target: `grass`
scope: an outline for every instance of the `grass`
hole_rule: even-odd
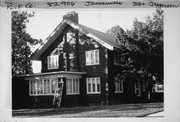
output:
[[[102,117],[144,117],[150,114],[162,111],[164,110],[164,106],[163,103],[140,103],[138,104],[123,104],[115,105],[97,106],[86,106],[88,107],[79,106],[71,108],[63,108],[57,109],[53,108],[47,109],[25,109],[13,110],[12,113],[13,117],[51,117],[64,118],[68,118],[89,117],[97,117],[95,118]]]

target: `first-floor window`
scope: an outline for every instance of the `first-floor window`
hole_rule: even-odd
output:
[[[137,96],[141,96],[141,86],[140,82],[135,82],[134,86],[135,84],[135,93]]]
[[[123,81],[115,81],[115,93],[122,93],[123,91]]]
[[[66,80],[66,91],[67,95],[70,95],[73,94],[71,95],[75,94],[79,94],[79,79],[77,78],[69,78],[67,79]]]
[[[29,94],[32,95],[52,95],[56,92],[55,91],[58,87],[58,79],[56,78],[54,79],[46,79],[34,80],[30,80],[29,83]]]
[[[87,89],[87,94],[93,94],[100,93],[101,89],[100,82],[100,77],[95,77],[97,78],[88,78],[86,79]]]

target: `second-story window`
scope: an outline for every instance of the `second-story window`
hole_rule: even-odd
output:
[[[114,56],[114,63],[115,65],[119,65],[121,61],[120,54],[115,53]]]
[[[86,51],[86,65],[98,65],[99,63],[99,50],[89,50],[91,51]]]
[[[47,59],[48,69],[58,69],[59,67],[59,55],[50,55],[52,56],[48,56]]]

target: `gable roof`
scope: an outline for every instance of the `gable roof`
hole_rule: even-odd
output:
[[[80,24],[75,23],[69,20],[63,20],[54,30],[48,37],[46,40],[46,42],[37,49],[36,50],[31,56],[31,59],[34,60],[40,60],[41,55],[45,52],[48,48],[58,37],[63,31],[64,28],[68,25],[69,25],[73,28],[79,30],[77,31],[82,32],[86,34],[86,36],[87,36],[93,39],[98,42],[102,45],[110,50],[114,50],[114,48],[120,48],[120,46],[118,42],[117,44],[117,39],[113,36],[109,35],[94,29],[88,27]]]

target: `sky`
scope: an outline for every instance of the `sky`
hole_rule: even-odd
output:
[[[107,31],[108,30],[114,26],[118,25],[124,29],[124,30],[133,28],[132,27],[133,21],[136,17],[139,21],[145,21],[145,17],[150,16],[151,18],[154,12],[155,14],[155,9],[153,8],[146,8],[142,9],[70,9],[46,10],[42,10],[34,11],[35,13],[34,17],[29,18],[29,23],[27,23],[27,33],[29,33],[32,37],[32,38],[45,40],[60,23],[62,20],[63,14],[64,16],[67,12],[71,12],[74,11],[78,13],[79,19],[79,23],[81,24],[106,33]],[[33,72],[36,73],[40,72],[41,68],[39,65],[41,64],[33,61]]]

